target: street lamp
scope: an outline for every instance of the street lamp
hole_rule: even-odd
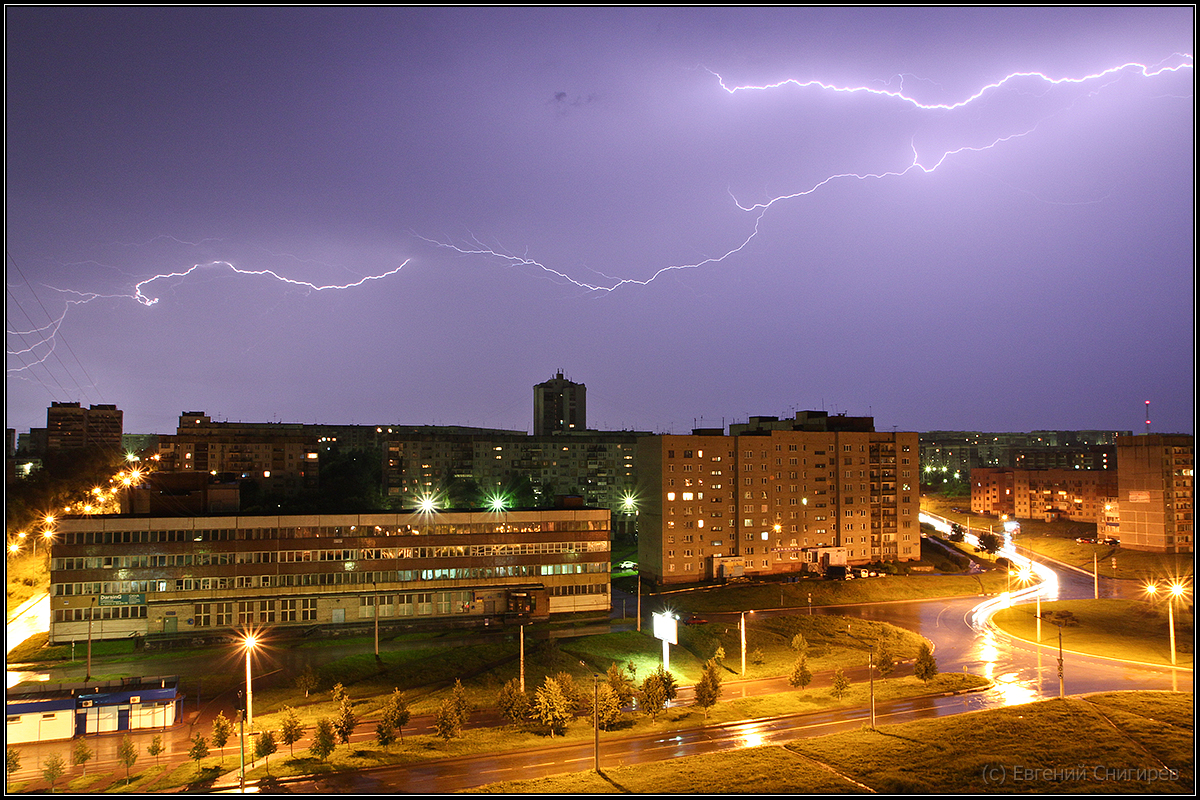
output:
[[[746,613],[753,614],[754,610],[741,612],[740,632],[741,652],[741,674],[744,679],[746,673],[746,652],[747,648],[746,641]]]
[[[1167,586],[1167,598],[1169,625],[1169,634],[1171,663],[1173,667],[1177,664],[1173,615],[1173,608],[1175,600],[1184,596],[1188,591],[1186,586],[1181,582],[1177,580]],[[1157,596],[1159,586],[1155,583],[1148,583],[1145,588],[1145,592],[1152,598]]]
[[[1027,586],[1035,580],[1036,576],[1032,568],[1032,561],[1031,564],[1021,568],[1017,575],[1018,580],[1023,586]],[[1041,632],[1041,620],[1040,601],[1041,591],[1040,587],[1035,594],[1035,598],[1037,606],[1036,621],[1036,640],[1040,646]]]
[[[243,644],[245,651],[246,697],[246,721],[253,734],[252,723],[252,685],[251,662],[251,655],[258,642],[257,637],[252,633],[248,633],[245,638]]]
[[[874,675],[874,666],[873,659],[874,651],[877,640],[867,642],[851,633],[850,625],[848,623],[846,634],[857,641],[868,644],[869,659],[868,664],[868,670],[870,690],[870,726],[873,731],[876,726],[874,688],[873,673]]]
[[[600,774],[599,749],[599,723],[598,725],[599,711],[598,692],[600,676],[598,673],[593,673],[594,687],[593,712],[594,720],[594,767],[596,772]]]

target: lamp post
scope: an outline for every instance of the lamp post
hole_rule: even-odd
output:
[[[85,681],[91,681],[92,655],[92,628],[96,598],[93,596],[90,600],[89,608],[88,623],[87,663],[87,672]]]
[[[252,700],[252,684],[251,661],[251,654],[258,642],[255,634],[247,634],[244,641],[245,657],[246,691],[246,710],[245,719],[253,735]]]
[[[598,697],[599,675],[593,672],[594,686],[593,714],[594,720],[594,767],[596,772],[600,774],[599,752]]]
[[[1184,596],[1187,592],[1187,586],[1176,580],[1167,587],[1167,596],[1169,632],[1169,640],[1171,663],[1175,667],[1177,663],[1173,614],[1173,608],[1175,600]],[[1145,588],[1145,592],[1152,598],[1156,597],[1159,588],[1156,583],[1148,583]]]
[[[741,663],[741,675],[744,679],[746,672],[746,611],[741,612],[740,627]],[[748,612],[753,614],[753,611]]]
[[[868,645],[868,671],[870,691],[870,726],[873,731],[876,726],[874,686],[873,676],[874,672],[873,655],[876,641],[866,642]],[[861,642],[865,641],[851,633],[850,626],[848,623],[847,628],[847,635],[856,640]]]
[[[1017,573],[1017,578],[1022,586],[1027,586],[1036,579],[1036,575],[1032,568],[1032,561],[1030,565],[1023,568]],[[1037,604],[1036,623],[1036,640],[1040,646],[1041,631],[1040,595],[1041,593],[1040,587],[1035,594],[1035,599]]]
[[[1064,665],[1062,643],[1062,625],[1058,624],[1059,632],[1058,630],[1059,649],[1058,662],[1057,667],[1058,671],[1060,694],[1060,699],[1065,698]]]
[[[378,662],[380,660],[379,647],[379,599],[377,582],[373,584],[374,590],[373,606],[374,608],[374,637],[375,657]]]

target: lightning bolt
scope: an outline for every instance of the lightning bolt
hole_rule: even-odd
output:
[[[137,283],[134,288],[134,294],[129,297],[146,306],[151,306],[160,301],[158,297],[150,297],[143,293],[142,289],[157,281],[175,278],[185,278],[197,270],[206,267],[226,267],[236,274],[251,276],[269,276],[282,283],[307,288],[314,291],[343,290],[360,286],[368,282],[385,279],[399,272],[412,260],[407,258],[403,263],[391,270],[378,275],[368,275],[356,281],[344,284],[319,285],[306,281],[289,278],[269,269],[257,270],[241,269],[226,261],[216,261],[195,265],[182,272],[159,274]]]
[[[866,86],[842,86],[817,80],[802,81],[795,79],[786,79],[772,84],[731,86],[716,72],[708,70],[718,81],[722,89],[731,94],[744,91],[765,91],[790,86],[801,88],[815,87],[828,92],[855,94],[864,93],[896,99],[921,110],[938,110],[953,111],[971,104],[988,94],[1012,82],[1025,78],[1032,78],[1053,86],[1088,83],[1129,71],[1134,71],[1147,78],[1170,72],[1193,68],[1192,54],[1174,53],[1169,57],[1154,65],[1131,62],[1079,77],[1064,77],[1054,78],[1040,71],[1013,72],[994,82],[986,85],[964,99],[953,103],[923,103],[904,92],[903,88],[896,90],[882,89]],[[903,76],[898,76],[903,87]],[[1179,62],[1170,65],[1174,59]]]
[[[6,327],[7,336],[19,338],[21,345],[7,348],[7,355],[21,362],[18,366],[6,367],[6,375],[17,376],[47,362],[56,352],[60,330],[71,307],[102,299],[133,300],[146,307],[154,306],[161,298],[145,293],[154,282],[172,279],[183,279],[201,269],[224,267],[236,274],[247,276],[266,276],[284,284],[301,287],[317,292],[350,289],[374,281],[382,280],[396,274],[409,264],[412,259],[406,259],[394,269],[378,274],[372,274],[347,283],[321,285],[308,281],[291,278],[269,269],[253,270],[240,268],[227,261],[215,261],[198,264],[179,272],[161,273],[137,282],[131,294],[103,294],[65,289],[43,284],[47,288],[64,295],[74,295],[76,299],[66,299],[61,314],[55,317],[46,314],[50,321],[44,325],[18,330],[10,324]],[[169,239],[179,242],[175,237],[161,236],[154,239]]]
[[[553,280],[570,284],[589,292],[610,293],[624,286],[644,286],[673,271],[694,269],[723,262],[740,252],[758,236],[764,215],[776,204],[812,195],[834,182],[849,180],[867,181],[900,178],[914,172],[931,174],[953,157],[964,153],[983,152],[1035,133],[1037,124],[1022,131],[1000,135],[983,145],[967,145],[946,150],[933,158],[923,159],[913,141],[911,162],[892,170],[875,172],[845,172],[827,176],[807,188],[776,196],[764,202],[745,205],[730,193],[733,203],[740,211],[754,214],[752,230],[742,241],[722,254],[693,263],[672,265],[660,268],[644,279],[611,278],[604,284],[580,279],[531,258],[485,245],[473,237],[469,245],[417,236],[432,244],[469,256],[481,256],[499,260],[514,266],[531,267],[543,272]],[[1032,79],[1048,86],[1077,85],[1099,82],[1098,91],[1125,74],[1134,74],[1149,78],[1193,68],[1193,56],[1186,53],[1175,53],[1155,64],[1129,62],[1082,76],[1053,77],[1041,71],[1014,72],[982,87],[962,100],[946,103],[924,103],[903,90],[904,75],[900,75],[900,88],[895,90],[870,86],[839,85],[823,81],[789,79],[763,85],[732,85],[719,74],[706,68],[726,93],[734,95],[740,92],[777,90],[785,87],[816,88],[825,92],[871,95],[901,102],[921,111],[953,112],[977,102],[1006,86],[1023,79]],[[1082,203],[1100,202],[1091,199]]]

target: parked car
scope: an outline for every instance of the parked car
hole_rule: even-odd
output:
[[[687,625],[696,625],[705,624],[709,621],[698,616],[699,615],[691,614],[684,623]]]
[[[617,566],[619,570],[637,570],[637,562],[630,561],[626,561],[620,562]]]

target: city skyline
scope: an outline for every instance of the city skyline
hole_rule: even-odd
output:
[[[675,432],[809,409],[875,417],[878,430],[1142,430],[1147,399],[1154,432],[1193,432],[1193,9],[356,9],[7,9],[7,427],[42,427],[50,401],[117,404],[129,432],[171,432],[181,411],[204,410],[216,419],[347,424],[452,424],[531,431],[532,388],[558,372],[588,387],[588,427]]]

